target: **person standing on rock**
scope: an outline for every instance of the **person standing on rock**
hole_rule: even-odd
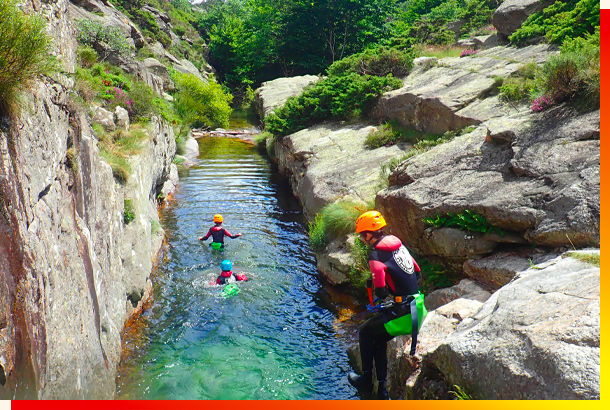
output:
[[[216,250],[220,250],[224,248],[224,237],[227,236],[234,239],[243,235],[240,233],[233,235],[229,231],[222,227],[223,220],[223,216],[219,214],[215,214],[213,218],[215,225],[209,229],[208,233],[205,236],[197,238],[201,241],[206,241],[211,235],[213,240],[210,246]]]
[[[369,264],[372,274],[372,280],[367,281],[370,303],[366,308],[377,313],[359,327],[359,343],[363,374],[349,373],[348,380],[363,396],[371,396],[373,392],[372,370],[374,361],[378,381],[377,398],[383,400],[389,399],[386,383],[387,377],[387,342],[399,335],[412,334],[411,355],[415,354],[417,333],[427,313],[423,303],[423,294],[419,293],[416,273],[420,272],[419,266],[397,237],[385,234],[382,229],[386,226],[386,221],[378,211],[373,210],[364,213],[356,220],[356,230],[363,242],[372,248],[369,258]],[[386,303],[375,304],[391,294],[394,300]],[[372,285],[373,284],[377,298],[374,302],[372,295]]]

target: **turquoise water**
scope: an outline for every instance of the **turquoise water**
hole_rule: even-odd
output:
[[[286,182],[254,148],[233,139],[205,138],[199,140],[201,153],[198,165],[182,174],[180,185],[173,204],[162,211],[162,223],[168,234],[169,250],[155,275],[152,304],[124,336],[124,352],[117,379],[117,399],[356,399],[355,392],[347,383],[346,375],[350,368],[347,357],[348,332],[338,319],[346,300],[337,299],[318,279],[314,256],[308,246],[304,219],[301,208]],[[232,260],[234,272],[245,272],[250,281],[239,283],[240,293],[227,299],[222,296],[220,287],[211,284],[220,272],[219,265],[223,259]],[[232,233],[244,233],[242,238],[225,239],[226,249],[220,253],[197,240],[207,232],[215,213],[223,213],[225,227]]]

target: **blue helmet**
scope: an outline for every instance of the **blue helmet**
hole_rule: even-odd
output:
[[[221,267],[222,271],[231,271],[232,269],[232,262],[228,260],[225,260],[221,262]]]

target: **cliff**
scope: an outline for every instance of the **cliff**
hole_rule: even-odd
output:
[[[116,181],[111,168],[100,156],[100,150],[87,113],[70,99],[73,82],[67,75],[59,74],[38,81],[31,92],[25,93],[20,114],[2,120],[0,131],[0,187],[2,199],[0,225],[0,375],[3,381],[0,387],[0,398],[81,399],[106,399],[114,397],[116,368],[121,354],[121,332],[128,318],[141,307],[151,291],[150,273],[162,244],[164,233],[158,226],[157,197],[169,177],[176,148],[174,133],[168,124],[153,118],[144,130],[147,135],[137,156],[129,159],[133,173],[124,185]],[[39,2],[35,0],[25,4],[25,13],[39,13],[47,18],[49,35],[54,39],[54,50],[68,74],[74,71],[76,45],[75,34],[68,11],[69,3],[65,0]],[[125,219],[126,203],[132,220]]]

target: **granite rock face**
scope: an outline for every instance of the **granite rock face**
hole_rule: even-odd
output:
[[[476,314],[461,322],[456,329],[431,355],[431,360],[452,384],[457,384],[480,399],[556,399],[569,400],[580,399],[591,400],[600,398],[600,269],[596,267],[563,255],[536,269],[529,269],[519,273],[513,281],[492,295]],[[494,377],[481,377],[481,370]]]
[[[427,60],[420,60],[411,73],[403,79],[403,87],[386,93],[380,97],[373,114],[378,120],[387,121],[393,120],[404,125],[432,134],[442,134],[448,131],[456,131],[468,126],[475,126],[490,119],[514,114],[516,107],[501,102],[497,96],[493,96],[496,87],[494,77],[500,76],[505,78],[518,70],[523,64],[533,61],[537,63],[543,62],[554,52],[546,44],[520,48],[494,47],[480,52],[470,57],[445,58],[432,64]]]
[[[20,114],[0,120],[0,378],[0,398],[65,399],[106,399],[114,397],[116,369],[121,351],[120,335],[126,321],[142,304],[148,296],[152,263],[161,246],[162,230],[152,230],[158,218],[155,206],[157,195],[169,175],[175,150],[173,128],[154,119],[150,123],[140,157],[131,159],[134,172],[125,186],[114,179],[111,167],[102,159],[89,119],[69,102],[73,82],[60,74],[55,80],[38,81],[24,97],[24,106]],[[68,71],[75,60],[76,43],[66,0],[26,3],[49,20],[48,30],[58,39],[54,45]],[[124,218],[126,199],[132,202],[134,220],[126,224]],[[121,126],[129,127],[123,112]]]
[[[505,0],[494,13],[492,21],[498,32],[501,37],[506,38],[515,32],[530,15],[547,7],[556,2],[553,0]]]
[[[599,208],[599,170],[600,162],[599,139],[599,111],[581,114],[558,107],[541,114],[521,114],[487,122],[472,132],[410,159],[399,165],[389,179],[390,187],[378,193],[376,205],[389,221],[390,230],[401,238],[409,248],[424,256],[443,260],[458,271],[465,261],[480,258],[493,253],[499,245],[517,247],[524,245],[552,248],[564,246],[599,246],[600,213]],[[491,231],[485,233],[464,231],[449,227],[434,228],[423,222],[424,218],[451,213],[458,214],[466,210],[482,215],[493,226],[502,230],[501,234]],[[511,279],[507,277],[498,284],[504,284]]]
[[[283,105],[288,98],[299,95],[306,86],[317,81],[320,77],[309,75],[301,76],[285,78],[280,78],[265,82],[256,91],[255,98],[257,111],[261,120],[276,108]]]

